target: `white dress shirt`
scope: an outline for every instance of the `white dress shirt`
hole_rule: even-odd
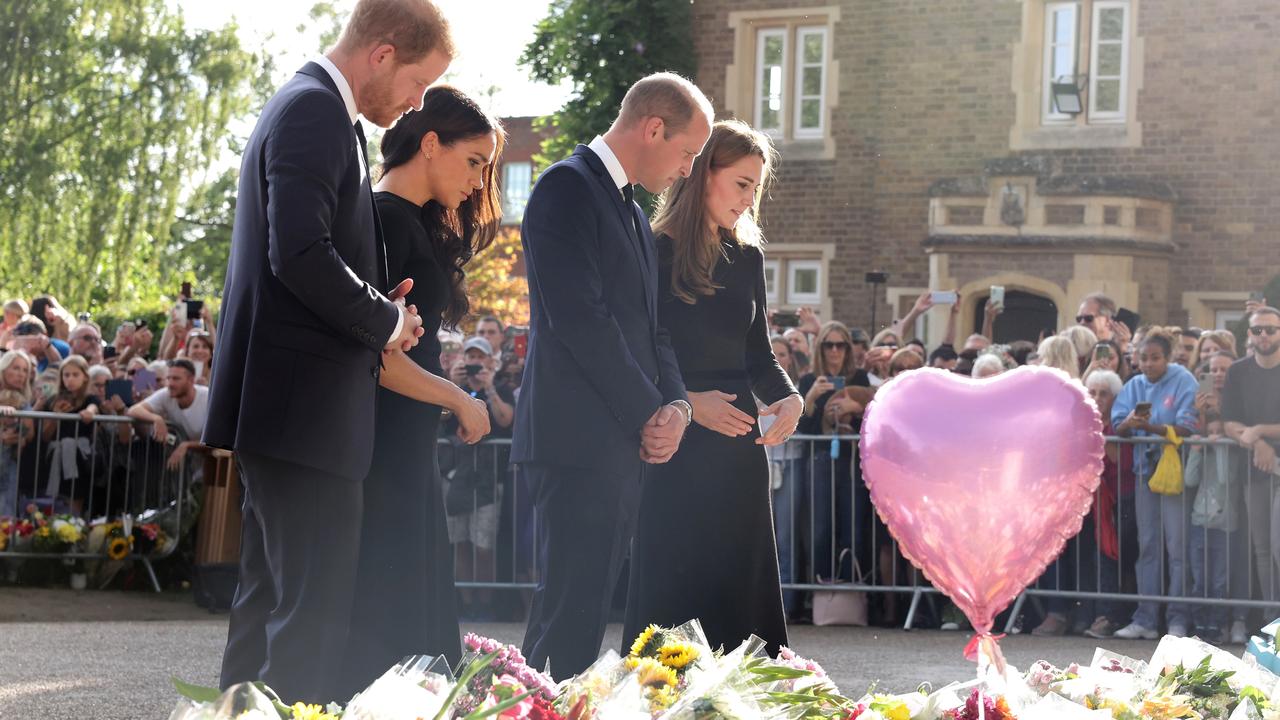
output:
[[[602,161],[619,191],[626,185],[629,184],[626,172],[612,150],[602,136],[597,135],[588,146]]]
[[[335,84],[344,103],[349,119],[353,125],[358,122],[358,111],[352,90],[346,78],[333,62],[327,56],[322,55],[314,59],[315,63],[321,66],[329,75]],[[398,314],[396,326],[387,341],[389,343],[401,333],[405,320],[405,313],[402,309]]]

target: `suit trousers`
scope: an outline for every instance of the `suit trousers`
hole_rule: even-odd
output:
[[[346,647],[350,617],[355,595],[363,500],[360,481],[252,453],[237,454],[243,486],[243,524],[239,579],[232,609],[220,680],[222,689],[241,682],[262,680],[289,704],[299,701],[322,704],[350,699],[332,697]]]
[[[537,561],[539,574],[522,651],[531,666],[542,670],[550,660],[550,672],[559,680],[581,673],[597,659],[607,625],[615,589],[634,534],[644,466],[637,455],[634,463],[620,463],[617,469],[605,471],[544,464],[522,464],[518,470],[534,493]]]

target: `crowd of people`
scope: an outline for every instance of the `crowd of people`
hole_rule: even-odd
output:
[[[109,516],[155,502],[162,492],[156,478],[181,471],[198,478],[200,463],[186,463],[191,450],[198,448],[207,413],[207,397],[214,343],[214,323],[207,308],[190,308],[187,297],[180,297],[158,339],[145,320],[123,321],[115,327],[112,343],[104,343],[102,329],[86,312],[74,316],[51,295],[41,295],[29,302],[16,298],[6,302],[0,332],[0,407],[0,433],[0,516],[21,517],[29,502],[82,516]],[[99,416],[123,416],[139,422],[95,423]],[[19,411],[58,413],[64,417],[13,416]]]

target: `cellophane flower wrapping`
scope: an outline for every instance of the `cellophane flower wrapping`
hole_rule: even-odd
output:
[[[342,717],[347,720],[414,720],[434,718],[442,708],[454,683],[448,664],[443,658],[430,656],[408,656],[386,672],[367,688],[355,696],[347,707]]]

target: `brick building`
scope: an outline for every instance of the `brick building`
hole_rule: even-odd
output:
[[[1280,5],[1270,0],[1155,2],[1151,0],[887,0],[696,0],[693,6],[698,84],[712,97],[720,116],[738,116],[773,134],[783,156],[779,179],[764,207],[773,300],[778,305],[818,304],[829,316],[867,327],[874,295],[864,273],[884,269],[889,281],[875,288],[879,326],[902,314],[922,289],[958,289],[963,293],[961,333],[973,330],[991,285],[1005,286],[1008,310],[996,325],[998,340],[1071,324],[1081,296],[1100,289],[1150,321],[1218,327],[1238,316],[1246,296],[1280,272],[1280,142],[1276,108],[1280,101]],[[934,310],[917,332],[937,343],[945,310]]]

